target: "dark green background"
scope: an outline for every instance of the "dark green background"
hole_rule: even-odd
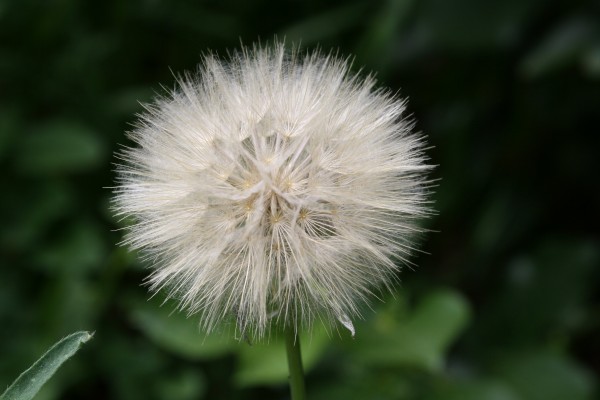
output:
[[[545,400],[594,399],[598,394],[597,376],[600,370],[600,288],[598,121],[600,106],[600,11],[597,3],[580,1],[370,0],[336,1],[175,1],[155,0],[57,1],[0,0],[0,363],[0,391],[56,340],[78,329],[96,331],[96,335],[46,386],[38,399],[285,399],[288,395],[281,343],[253,346],[228,340],[228,329],[208,339],[198,332],[195,319],[171,313],[171,303],[159,308],[160,298],[148,303],[146,289],[140,285],[147,271],[135,255],[116,245],[122,235],[109,209],[115,149],[128,142],[123,135],[147,101],[175,83],[173,72],[193,71],[202,53],[212,48],[222,54],[245,43],[277,37],[355,57],[354,67],[376,72],[381,85],[390,87],[409,99],[408,109],[432,146],[426,151],[435,165],[437,215],[422,223],[432,231],[421,240],[424,252],[412,258],[418,268],[403,270],[401,287],[357,324],[356,339],[343,330],[328,337],[320,328],[304,344],[310,399]]]

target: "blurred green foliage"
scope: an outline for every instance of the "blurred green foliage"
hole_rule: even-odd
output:
[[[173,73],[194,70],[201,53],[210,49],[220,52],[274,36],[355,56],[354,67],[376,72],[380,83],[409,98],[408,111],[433,146],[427,151],[436,167],[436,216],[423,222],[432,232],[422,239],[423,253],[414,256],[415,270],[404,270],[398,292],[366,311],[353,340],[348,332],[326,332],[320,327],[303,339],[310,399],[538,400],[597,398],[600,367],[600,263],[598,163],[598,107],[600,103],[600,7],[592,1],[381,0],[317,1],[185,1],[147,0],[90,2],[73,0],[7,0],[0,2],[0,155],[2,192],[0,206],[0,385],[4,388],[58,339],[75,330],[96,331],[96,336],[45,385],[37,399],[263,399],[288,397],[283,347],[274,336],[271,347],[232,340],[233,328],[205,338],[194,319],[175,312],[172,304],[149,298],[141,283],[147,271],[135,255],[118,246],[123,225],[109,211],[115,149],[129,141],[123,135],[147,101],[175,83]]]

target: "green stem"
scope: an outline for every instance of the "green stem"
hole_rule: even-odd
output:
[[[300,341],[297,332],[294,327],[286,327],[285,332],[286,347],[289,371],[289,376],[291,395],[291,400],[304,400],[306,399],[303,369],[301,356]]]

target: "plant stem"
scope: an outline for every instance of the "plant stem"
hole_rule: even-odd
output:
[[[289,376],[291,395],[291,400],[306,400],[303,368],[302,363],[299,337],[297,332],[294,327],[287,326],[285,330],[285,335],[287,355],[289,371]]]

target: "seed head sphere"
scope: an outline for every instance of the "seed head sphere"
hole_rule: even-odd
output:
[[[403,117],[404,102],[387,91],[375,88],[374,78],[350,74],[347,61],[316,52],[304,54],[278,43],[265,47],[245,48],[225,61],[208,54],[196,74],[181,78],[176,89],[146,107],[130,137],[136,144],[120,153],[115,201],[116,214],[134,219],[124,243],[144,251],[154,267],[148,281],[152,292],[167,288],[170,297],[178,299],[181,309],[200,314],[203,327],[210,332],[224,319],[233,318],[239,330],[260,340],[274,323],[308,329],[318,318],[328,324],[339,322],[351,327],[351,318],[360,315],[359,306],[371,297],[375,289],[389,286],[396,276],[399,265],[407,262],[415,232],[419,231],[416,220],[428,212],[426,172],[430,169],[424,156],[422,138],[411,133],[412,124]]]

